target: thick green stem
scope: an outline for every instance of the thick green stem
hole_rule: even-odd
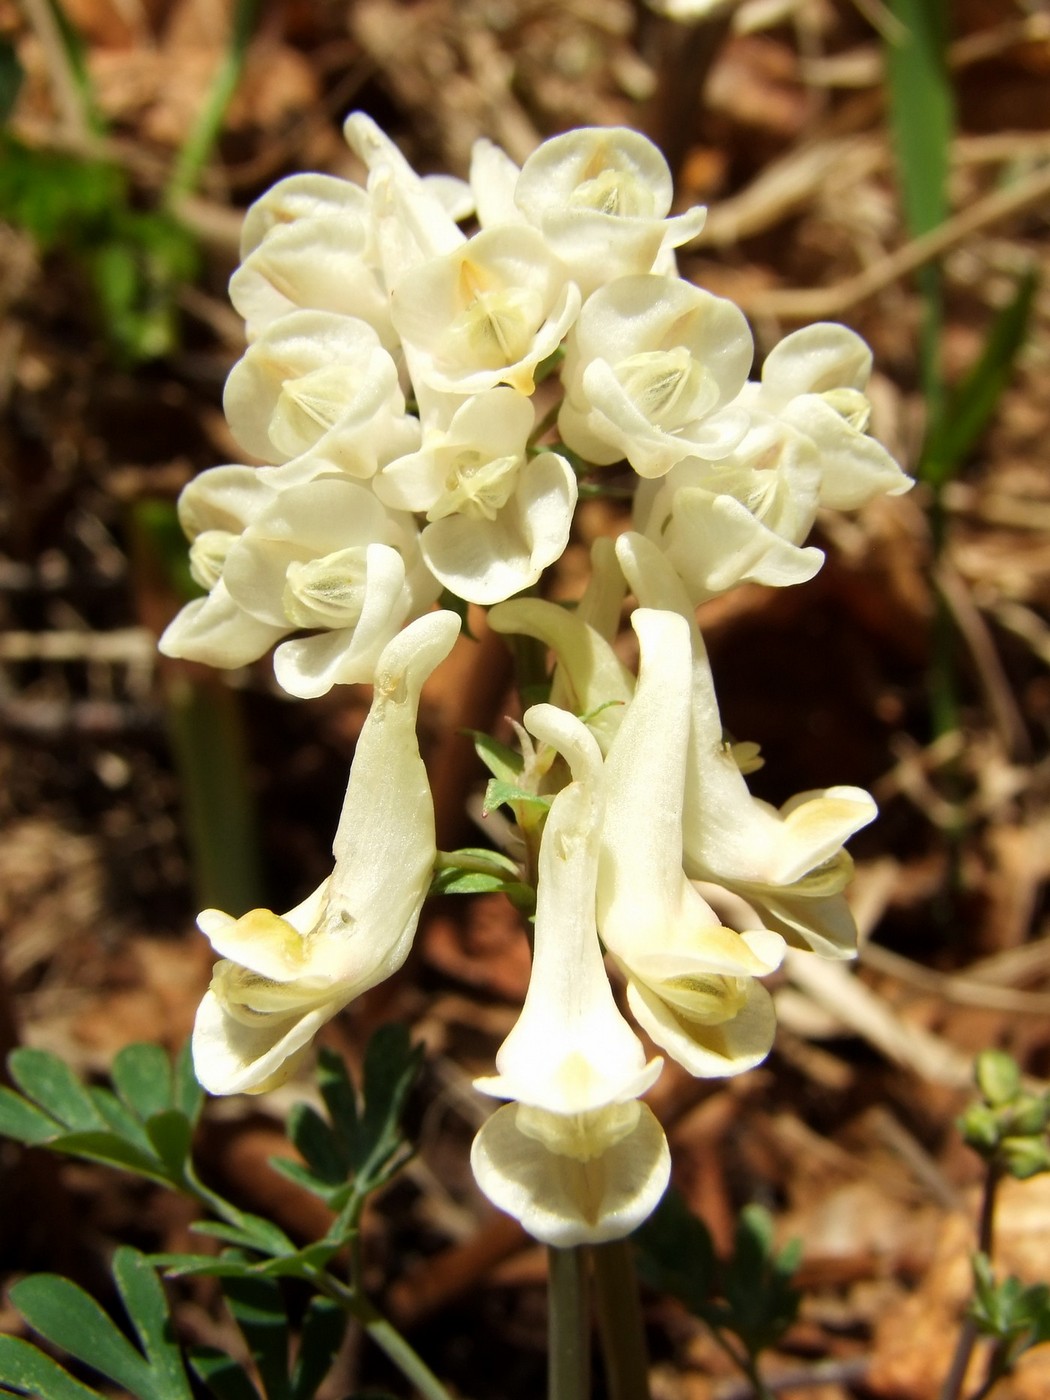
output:
[[[595,1300],[610,1400],[649,1400],[648,1355],[633,1253],[628,1240],[618,1240],[593,1247]]]
[[[568,1248],[550,1248],[548,1252],[549,1285],[548,1290],[549,1321],[548,1326],[549,1370],[548,1400],[587,1400],[590,1387],[590,1354],[587,1298],[586,1255],[582,1246]]]

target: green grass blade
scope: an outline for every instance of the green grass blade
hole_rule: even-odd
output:
[[[948,217],[948,178],[954,123],[954,100],[947,66],[948,12],[947,0],[889,0],[890,8],[904,31],[887,38],[884,47],[890,127],[907,227],[912,237],[918,237],[941,224]],[[925,305],[922,350],[923,383],[930,425],[936,426],[943,416],[943,384],[940,355],[943,316],[940,267],[930,263],[919,270],[917,280]]]
[[[944,0],[889,0],[890,9],[901,23],[905,33],[886,40],[885,55],[891,127],[907,223],[912,234],[917,237],[943,222],[948,212],[947,182],[954,125],[954,103],[947,65],[948,10]]]
[[[1017,357],[1027,338],[1038,280],[1034,267],[1021,276],[1014,296],[996,317],[977,362],[949,394],[946,412],[927,442],[920,471],[924,478],[937,486],[950,480],[972,450],[995,413],[999,400],[1013,373]]]
[[[179,154],[165,193],[165,201],[169,209],[194,189],[199,180],[201,172],[217,142],[227,108],[240,80],[257,14],[259,0],[236,0],[229,43],[202,110]]]

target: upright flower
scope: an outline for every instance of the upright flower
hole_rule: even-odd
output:
[[[453,647],[460,621],[452,612],[434,612],[417,620],[385,646],[376,668],[374,699],[357,744],[343,808],[333,845],[334,871],[304,902],[282,916],[261,908],[236,918],[215,909],[203,911],[197,922],[221,958],[198,1012],[193,1035],[193,1056],[198,1079],[212,1094],[260,1093],[283,1082],[293,1071],[319,1027],[353,999],[399,969],[409,951],[436,857],[432,798],[414,729],[422,684]]]
[[[250,342],[281,317],[299,309],[316,309],[368,321],[387,350],[394,351],[397,341],[390,322],[388,300],[376,253],[371,201],[366,191],[351,182],[322,174],[293,175],[273,186],[247,210],[242,230],[241,263],[228,284],[231,302],[245,320],[245,333]]]
[[[595,929],[595,885],[602,814],[602,760],[595,741],[581,722],[551,705],[541,705],[527,711],[524,723],[536,737],[558,749],[570,764],[574,780],[554,798],[541,841],[533,971],[521,1016],[496,1056],[497,1076],[475,1081],[484,1092],[513,1101],[496,1112],[477,1134],[470,1157],[475,1176],[485,1194],[541,1241],[560,1247],[613,1239],[628,1235],[656,1206],[669,1178],[670,1160],[664,1133],[652,1112],[637,1099],[658,1077],[661,1061],[646,1063],[642,1046],[614,1004]]]
[[[520,168],[502,149],[483,137],[474,143],[469,181],[479,222],[484,229],[510,223],[528,223],[540,231],[554,251],[568,265],[585,295],[617,277],[639,273],[673,271],[673,250],[694,238],[703,227],[707,211],[699,205],[678,216],[668,217],[673,198],[672,173],[661,151],[642,134],[621,126],[573,129],[542,142]]]
[[[642,481],[636,493],[633,512],[634,526],[664,551],[696,604],[746,581],[779,587],[809,581],[821,567],[824,556],[820,548],[802,546],[817,516],[822,462],[814,442],[780,421],[761,415],[732,453],[716,462],[688,456],[658,480]]]
[[[212,489],[188,487],[192,509],[181,512],[189,532],[209,527],[195,536],[194,549],[201,564],[195,577],[211,589],[208,597],[186,605],[161,638],[161,649],[167,654],[225,667],[241,665],[260,656],[276,641],[294,631],[308,630],[312,635],[290,638],[277,648],[274,659],[275,677],[287,692],[305,698],[323,695],[335,684],[370,682],[381,651],[406,621],[431,607],[440,587],[420,559],[417,526],[409,515],[385,508],[365,483],[329,473],[297,480],[301,464],[295,461],[277,469],[219,468],[199,479]],[[239,533],[218,528],[220,523],[236,525],[238,517],[248,520]],[[259,482],[253,491],[241,477],[254,472]],[[221,471],[224,481],[206,482]]]
[[[744,315],[734,304],[670,276],[642,275],[619,278],[590,295],[569,338],[563,374],[566,395],[558,419],[561,436],[571,449],[598,465],[608,465],[626,457],[639,476],[659,478],[685,457],[723,458],[740,442],[750,421],[745,411],[731,405],[745,383],[753,356],[752,338]]]
[[[339,470],[359,479],[373,476],[381,464],[418,446],[418,422],[406,414],[396,365],[372,327],[364,321],[319,310],[295,310],[279,318],[257,337],[229,374],[224,393],[224,410],[232,432],[245,451],[267,462],[281,462],[307,455],[317,469]]]
[[[461,402],[447,424],[426,424],[421,450],[390,462],[374,480],[376,495],[392,508],[427,513],[420,544],[424,560],[442,584],[467,601],[485,604],[498,602],[538,582],[543,570],[559,558],[567,545],[577,494],[576,478],[566,460],[554,452],[528,453],[528,438],[536,419],[530,400],[509,386],[499,386]]]
[[[872,406],[865,392],[872,368],[872,352],[861,336],[837,323],[816,323],[788,335],[771,350],[763,365],[760,383],[748,383],[740,402],[754,412],[773,415],[810,439],[818,450],[821,468],[820,505],[839,510],[855,509],[879,495],[896,495],[908,491],[913,484],[884,446],[868,434]]]
[[[555,351],[579,312],[580,292],[560,260],[551,252],[541,235],[531,227],[509,225],[481,231],[455,250],[433,258],[406,272],[392,287],[392,320],[406,347],[413,379],[441,393],[470,395],[503,383],[531,396],[538,364]]]

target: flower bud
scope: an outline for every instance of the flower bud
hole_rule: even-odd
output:
[[[964,1140],[973,1150],[986,1157],[995,1152],[999,1144],[1000,1134],[1000,1126],[996,1113],[985,1104],[977,1103],[970,1105],[958,1120],[959,1130]]]
[[[1050,1170],[1050,1145],[1043,1139],[1032,1137],[1009,1137],[1002,1142],[1000,1150],[1004,1166],[1010,1175],[1020,1180],[1025,1180]]]
[[[1050,1101],[1047,1097],[1021,1094],[1002,1115],[1003,1132],[1011,1137],[1018,1136],[1037,1136],[1044,1133],[1050,1120]]]
[[[1019,1068],[1013,1058],[1004,1051],[992,1049],[983,1052],[978,1056],[975,1065],[975,1081],[987,1103],[995,1107],[1002,1106],[1017,1097],[1021,1084]]]

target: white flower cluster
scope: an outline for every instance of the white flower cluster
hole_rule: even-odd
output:
[[[604,954],[626,980],[628,1009],[653,1042],[698,1076],[735,1074],[761,1061],[773,1042],[773,1004],[760,979],[777,967],[788,943],[833,958],[851,956],[856,933],[843,893],[851,868],[842,843],[876,814],[870,796],[849,786],[801,794],[777,811],[750,795],[747,749],[725,743],[695,605],[746,580],[780,587],[812,578],[823,556],[805,543],[820,507],[851,509],[912,484],[868,430],[870,351],[845,327],[817,324],[783,339],[751,382],[752,336],[738,307],[679,278],[673,251],[700,231],[703,209],[671,217],[671,173],[653,144],[625,128],[577,130],[548,140],[519,168],[490,142],[478,142],[468,182],[418,176],[369,118],[355,113],[346,135],[368,170],[367,187],[312,174],[284,179],[249,211],[230,296],[246,321],[249,347],[227,381],[224,409],[237,442],[263,465],[216,466],[189,485],[179,503],[194,577],[207,594],[186,606],[161,638],[165,653],[232,668],[260,657],[275,643],[275,676],[291,695],[314,697],[341,683],[375,683],[335,842],[333,876],[290,914],[205,912],[199,922],[222,958],[198,1017],[194,1046],[199,1077],[215,1093],[262,1091],[285,1078],[320,1024],[405,960],[435,863],[433,807],[414,732],[421,685],[457,637],[457,616],[433,608],[441,592],[490,608],[490,626],[539,638],[556,656],[551,700],[524,715],[522,786],[548,805],[531,835],[538,875],[533,978],[521,1017],[479,1089],[508,1101],[479,1132],[471,1161],[482,1190],[539,1238],[560,1245],[624,1236],[651,1211],[666,1185],[670,1159],[661,1126],[639,1099],[660,1071],[613,1000]],[[597,486],[612,467],[636,481],[631,529],[596,548],[591,588],[575,613],[523,593],[562,555],[570,536],[581,475]],[[637,678],[625,670],[612,647],[627,589],[642,654]]]

